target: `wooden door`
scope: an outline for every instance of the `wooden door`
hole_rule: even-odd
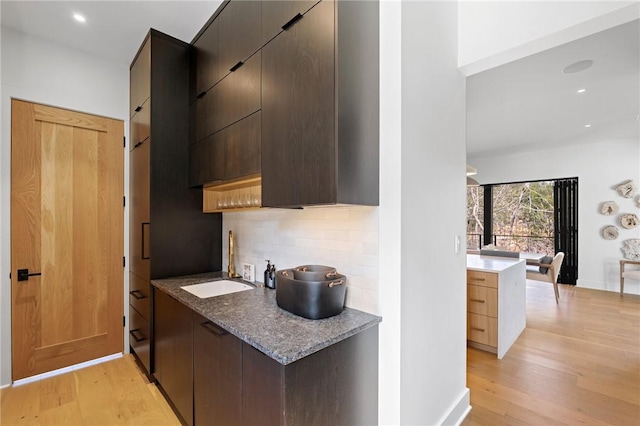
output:
[[[16,380],[122,351],[123,347],[123,323],[123,122],[116,120],[16,100],[12,100],[11,237],[12,333],[12,378]]]

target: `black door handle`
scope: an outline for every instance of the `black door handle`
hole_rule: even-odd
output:
[[[18,269],[17,272],[17,281],[26,281],[28,280],[30,276],[40,276],[41,274],[40,272],[36,273],[29,273],[28,269]]]

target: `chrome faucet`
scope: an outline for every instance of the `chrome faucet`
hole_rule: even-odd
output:
[[[228,236],[229,244],[229,253],[228,260],[229,258],[228,271],[228,277],[231,278],[239,278],[240,274],[237,273],[235,269],[234,256],[234,249],[233,234],[231,230],[229,230],[229,238]]]

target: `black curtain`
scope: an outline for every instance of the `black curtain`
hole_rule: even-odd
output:
[[[555,253],[561,251],[565,253],[564,259],[558,279],[559,283],[571,284],[575,285],[578,277],[578,178],[575,178],[554,180],[554,222],[555,226],[554,233]]]

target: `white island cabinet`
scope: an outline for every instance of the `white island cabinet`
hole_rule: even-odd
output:
[[[468,345],[497,354],[498,360],[502,358],[513,344],[526,326],[526,281],[525,260],[467,254],[467,337]]]

